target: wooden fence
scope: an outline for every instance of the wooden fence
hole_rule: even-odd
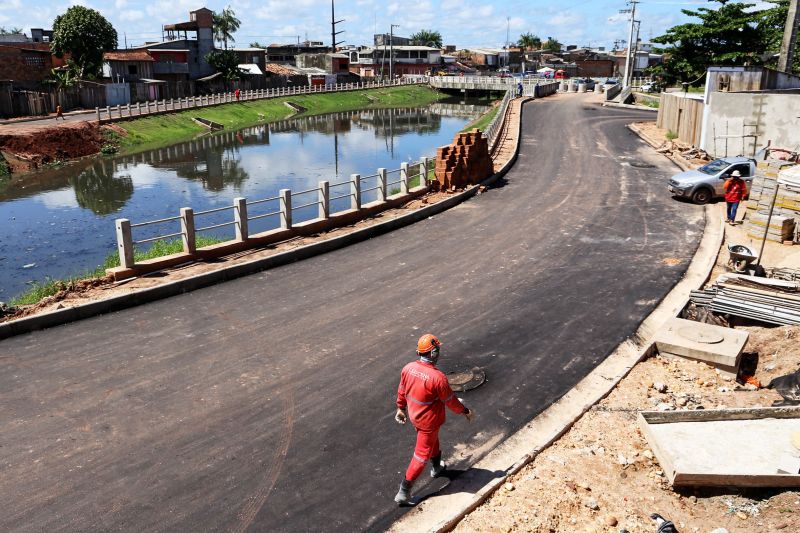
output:
[[[702,100],[686,97],[682,94],[662,93],[660,99],[660,105],[657,118],[656,126],[677,133],[678,139],[694,146],[699,146],[700,142],[704,104]]]

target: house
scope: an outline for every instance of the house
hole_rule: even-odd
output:
[[[350,72],[349,67],[349,55],[341,53],[324,53],[322,54],[300,54],[296,56],[296,65],[298,69],[316,68],[321,70],[328,74],[347,74]]]
[[[234,48],[228,49],[234,52],[237,56],[240,69],[247,71],[248,75],[252,75],[263,76],[266,72],[266,49],[262,48]]]
[[[40,82],[48,77],[53,67],[52,56],[49,49],[43,50],[26,46],[33,43],[19,43],[12,45],[0,43],[0,80],[12,80],[16,82]]]
[[[390,63],[393,63],[393,74],[402,76],[406,74],[423,75],[439,68],[441,64],[441,49],[432,47],[415,45],[382,45],[371,47],[363,47],[359,50],[350,52],[350,72],[363,77],[373,77],[390,74]]]
[[[104,65],[103,66],[103,76],[114,81],[134,82],[144,79],[153,79],[154,75],[153,70],[153,66],[155,59],[145,50],[116,50],[118,51],[107,52],[103,54]]]
[[[207,54],[214,50],[213,23],[213,12],[205,7],[189,13],[189,21],[164,25],[162,29],[165,38],[160,42],[150,43],[129,49],[136,51],[148,53],[153,59],[153,78],[166,81],[182,81],[193,80],[213,74],[214,70],[208,63],[205,58]]]
[[[270,44],[267,48],[267,55],[266,62],[273,63],[295,65],[296,63],[295,59],[298,54],[307,53],[324,53],[330,51],[330,47],[325,46],[321,41],[307,41],[285,44]]]

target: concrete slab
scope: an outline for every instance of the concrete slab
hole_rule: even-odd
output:
[[[800,452],[792,443],[792,436],[800,430],[800,407],[783,408],[731,409],[702,411],[640,412],[639,425],[667,477],[674,486],[796,487],[800,487]]]
[[[655,340],[656,346],[660,354],[668,356],[677,356],[702,361],[717,368],[722,372],[736,376],[742,352],[749,336],[748,332],[677,318],[672,318],[664,324],[662,329],[656,336]]]

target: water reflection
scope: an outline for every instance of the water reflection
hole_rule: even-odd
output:
[[[433,154],[436,147],[449,142],[456,132],[487,107],[437,104],[426,108],[366,110],[294,119],[232,131],[204,135],[185,142],[133,155],[86,159],[58,168],[52,168],[6,181],[0,189],[0,301],[24,290],[27,281],[72,274],[98,265],[115,246],[114,218],[129,218],[133,223],[176,216],[181,207],[193,207],[196,212],[231,205],[234,197],[243,196],[250,200],[274,197],[284,188],[297,192],[314,188],[321,179],[335,183],[348,180],[351,173],[374,174],[377,168],[397,169],[401,163],[418,160],[420,156]],[[229,210],[205,217],[203,226],[224,222]],[[135,229],[135,240],[153,236],[146,232],[164,229],[150,226]],[[252,231],[262,231],[275,221],[271,218],[254,221]],[[298,220],[313,215],[314,207],[295,213]],[[229,239],[232,226],[224,226],[216,236]],[[268,204],[261,204],[264,211],[274,209]],[[169,228],[160,235],[178,230]],[[297,203],[307,203],[302,196]]]

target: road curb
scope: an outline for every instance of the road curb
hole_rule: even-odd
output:
[[[326,239],[267,257],[241,263],[213,271],[97,301],[6,322],[0,323],[0,340],[14,336],[128,308],[166,298],[280,266],[328,252],[375,237],[412,224],[433,216],[451,208],[475,195],[481,187],[490,186],[507,173],[518,157],[522,110],[521,106],[517,129],[517,142],[513,155],[503,167],[482,182],[444,200],[383,222],[336,237]]]
[[[390,527],[389,532],[450,531],[467,515],[483,503],[514,474],[518,472],[563,435],[594,405],[608,395],[633,367],[654,351],[653,337],[663,323],[678,314],[686,304],[691,290],[698,288],[706,281],[714,266],[724,235],[724,227],[720,217],[714,215],[712,206],[706,205],[704,209],[705,228],[699,245],[683,277],[640,324],[633,336],[623,342],[599,365],[566,394],[507,439],[484,458],[451,483],[446,494],[430,498],[416,513],[408,513]],[[495,477],[486,483],[486,472],[498,473]]]
[[[628,124],[626,127],[635,133],[643,140],[656,150],[658,150],[661,146],[657,141],[646,134],[637,126],[634,124]],[[660,155],[662,155],[671,161],[684,171],[695,168],[688,164],[688,162],[675,157],[669,154],[663,153]]]

